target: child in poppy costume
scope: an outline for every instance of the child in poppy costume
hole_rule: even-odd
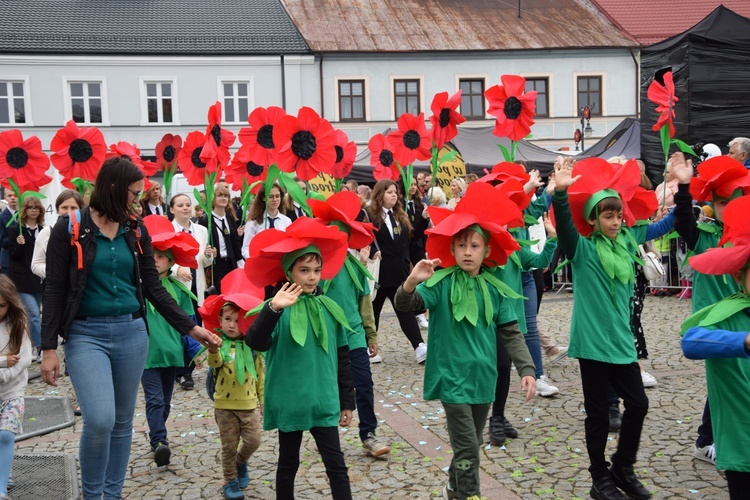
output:
[[[349,351],[359,419],[359,434],[365,452],[375,457],[389,453],[391,448],[376,436],[377,420],[374,409],[373,381],[370,366],[370,357],[378,354],[378,341],[368,279],[373,279],[369,271],[348,251],[344,266],[333,279],[324,281],[322,287],[325,295],[333,300],[344,310],[350,328],[347,332]],[[374,239],[372,224],[359,222],[355,220],[361,211],[359,197],[351,192],[342,191],[331,196],[325,201],[310,199],[309,203],[314,217],[325,224],[337,227],[347,235],[349,248],[359,250],[371,244]]]
[[[674,195],[675,203],[675,229],[684,240],[690,253],[694,255],[701,255],[709,249],[717,247],[723,235],[723,215],[724,209],[729,201],[750,192],[750,172],[739,162],[728,156],[718,156],[702,162],[698,167],[698,177],[693,177],[693,170],[691,162],[687,161],[682,153],[674,153],[670,159],[670,168],[678,182],[678,192]],[[694,313],[740,291],[739,285],[730,277],[704,274],[699,271],[693,275],[692,311]],[[707,399],[695,444],[694,457],[714,464],[716,455],[712,430],[711,415]],[[692,199],[701,202],[712,202],[714,213],[713,221],[697,223],[692,211]]]
[[[690,258],[691,267],[704,275],[717,276],[731,275],[740,287],[740,291],[700,310],[688,318],[683,325],[682,350],[688,359],[705,359],[709,403],[710,401],[714,436],[716,441],[716,467],[725,471],[731,500],[745,498],[750,488],[750,433],[746,432],[750,424],[750,343],[750,316],[747,312],[750,306],[750,220],[747,216],[750,206],[750,196],[744,196],[729,203],[723,212],[724,234],[718,245],[730,244],[721,248],[712,248],[701,254]]]
[[[346,330],[349,326],[344,312],[333,300],[321,294],[319,279],[332,280],[343,266],[347,255],[347,235],[338,229],[306,217],[296,219],[284,232],[271,228],[258,234],[250,243],[250,258],[246,261],[245,270],[249,279],[257,286],[272,285],[288,279],[270,299],[250,313],[260,312],[247,333],[245,341],[253,349],[267,353],[266,364],[264,430],[279,429],[279,461],[276,476],[276,498],[285,500],[294,497],[294,481],[299,464],[299,452],[303,431],[309,430],[315,440],[322,457],[335,499],[351,499],[351,489],[343,454],[340,447],[338,425],[348,427],[355,404]]]
[[[552,199],[560,245],[571,263],[577,296],[573,306],[568,356],[579,359],[586,414],[585,425],[587,450],[591,463],[589,469],[593,479],[591,496],[598,499],[623,499],[621,488],[632,498],[647,499],[652,495],[638,480],[633,471],[643,423],[648,410],[648,400],[643,386],[630,324],[631,301],[634,291],[634,264],[639,245],[670,230],[661,226],[636,225],[636,221],[647,219],[658,208],[654,193],[640,187],[640,170],[634,161],[621,165],[611,164],[602,159],[592,158],[573,165],[573,159],[559,160],[555,165],[555,188]],[[609,420],[608,390],[610,383],[626,403],[617,450],[613,456],[611,472],[605,457]]]
[[[427,251],[433,260],[421,260],[396,293],[396,306],[402,310],[429,309],[431,321],[428,328],[432,351],[425,364],[424,400],[441,400],[445,410],[450,439],[454,454],[449,470],[449,480],[444,490],[445,498],[479,498],[479,465],[483,431],[491,403],[494,399],[497,374],[497,343],[499,337],[508,350],[522,379],[521,387],[526,390],[528,401],[535,393],[534,367],[510,305],[504,297],[521,298],[489,271],[492,267],[505,264],[509,255],[520,247],[503,226],[522,224],[521,213],[517,206],[488,184],[472,183],[454,211],[432,207],[428,208],[435,226],[428,230]],[[444,269],[434,271],[437,265],[445,265]]]
[[[222,339],[222,346],[217,349],[209,349],[208,364],[213,369],[215,418],[220,434],[222,449],[222,465],[224,481],[223,492],[226,499],[243,499],[244,495],[241,490],[249,486],[249,478],[247,462],[260,445],[261,431],[260,416],[263,399],[264,372],[262,358],[245,344],[244,333],[252,322],[252,318],[246,318],[246,313],[264,301],[257,296],[262,296],[264,290],[251,286],[241,268],[229,273],[221,282],[223,294],[208,297],[199,309],[206,328],[219,334]]]
[[[146,405],[146,414],[149,427],[149,438],[156,465],[161,466],[169,464],[171,454],[166,427],[175,380],[175,368],[184,366],[183,345],[182,337],[155,308],[151,303],[147,302],[146,312],[149,334],[149,347],[145,367],[141,379]],[[175,231],[169,219],[158,215],[151,215],[143,218],[143,223],[151,236],[154,258],[162,285],[184,311],[194,318],[193,295],[180,280],[170,275],[172,264],[196,269],[197,265],[196,256],[200,247],[197,242],[190,234]]]

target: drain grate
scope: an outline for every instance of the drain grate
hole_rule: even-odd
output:
[[[15,437],[17,442],[32,437],[48,433],[60,429],[71,426],[75,423],[75,416],[71,401],[67,396],[55,396],[53,397],[25,397],[25,409],[23,427],[24,433]]]
[[[14,500],[75,500],[79,498],[78,481],[76,463],[76,457],[71,454],[57,453],[59,454],[15,454],[12,466],[12,475],[15,486],[9,492]]]

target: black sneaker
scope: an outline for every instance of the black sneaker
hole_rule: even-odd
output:
[[[490,418],[489,433],[490,443],[497,446],[501,446],[505,444],[506,436],[504,426],[504,417],[500,416],[493,416]]]
[[[168,444],[160,442],[157,446],[154,451],[154,460],[157,466],[159,467],[167,465],[170,463],[171,451]]]
[[[621,429],[622,417],[619,408],[619,403],[613,403],[609,405],[609,432],[617,432]]]
[[[190,372],[182,377],[180,384],[183,389],[190,389],[194,388],[194,381]]]
[[[645,500],[650,499],[652,495],[638,479],[635,474],[632,466],[617,466],[613,464],[610,470],[610,475],[615,485],[626,493],[631,499],[640,500]]]
[[[605,475],[599,478],[594,478],[592,486],[590,490],[590,496],[597,500],[625,500],[625,496],[619,491],[612,478],[608,475]]]
[[[507,419],[508,418],[503,417],[503,425],[505,436],[512,439],[518,438],[518,432],[510,423]]]

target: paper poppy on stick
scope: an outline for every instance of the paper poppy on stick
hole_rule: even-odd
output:
[[[355,141],[349,141],[348,137],[342,130],[335,130],[335,134],[336,144],[335,143],[336,159],[332,171],[332,177],[343,180],[351,172],[357,153],[357,147]]]
[[[321,279],[332,279],[342,267],[347,254],[347,235],[335,227],[325,225],[319,221],[308,217],[302,217],[297,219],[283,232],[276,229],[268,229],[257,234],[251,241],[249,250],[250,258],[246,260],[244,269],[249,280],[256,286],[263,286],[272,285],[286,279],[286,273],[282,266],[282,258],[288,254],[307,247],[313,244],[318,249],[322,257],[323,263]]]
[[[737,189],[741,189],[743,194],[750,194],[750,171],[740,162],[728,156],[718,156],[702,162],[697,166],[698,176],[691,179],[690,190],[693,199],[700,202],[712,201],[714,196],[726,199],[730,199]]]
[[[167,168],[176,161],[182,146],[182,140],[181,136],[168,133],[164,135],[159,143],[155,147],[155,155],[157,159],[156,163],[159,168],[163,170]]]
[[[196,186],[203,184],[205,180],[205,176],[207,169],[207,165],[201,158],[202,150],[206,141],[205,133],[194,131],[187,136],[184,144],[178,155],[178,164],[189,185]]]
[[[442,148],[445,143],[451,141],[458,133],[457,126],[467,120],[456,110],[460,104],[462,92],[460,90],[451,96],[446,92],[437,93],[434,97],[430,108],[433,114],[429,118],[432,125],[431,131],[432,139],[437,149]]]
[[[123,141],[118,142],[118,143],[110,145],[110,150],[106,153],[105,159],[116,157],[121,157],[129,160],[139,168],[143,172],[144,176],[149,177],[154,175],[158,169],[156,163],[150,162],[142,162],[140,150],[136,145]]]
[[[370,138],[368,145],[370,152],[370,164],[374,167],[373,176],[376,180],[381,180],[386,179],[395,181],[400,177],[400,173],[396,165],[393,148],[384,134],[378,134]]]
[[[50,148],[52,152],[51,161],[63,177],[63,184],[71,188],[70,179],[79,178],[93,182],[106,156],[107,148],[103,135],[96,127],[80,128],[73,120],[69,120],[63,128],[58,130],[51,142]]]
[[[161,252],[170,252],[174,258],[174,262],[179,266],[197,269],[197,265],[196,256],[199,251],[199,245],[197,241],[191,234],[184,232],[176,232],[171,222],[165,217],[158,215],[149,215],[143,218],[143,223],[148,231],[154,250]]]
[[[7,189],[12,189],[8,179],[12,179],[21,193],[25,191],[36,191],[42,186],[48,184],[52,179],[45,174],[49,167],[50,160],[42,150],[41,142],[38,137],[32,136],[24,140],[20,130],[12,129],[0,133],[0,183]]]
[[[221,126],[222,110],[221,103],[217,101],[214,105],[210,106],[208,112],[208,124],[205,135],[206,140],[200,155],[201,160],[206,164],[209,171],[216,171],[220,168],[224,168],[228,165],[230,158],[229,147],[231,147],[235,141],[235,136],[233,132]]]
[[[402,167],[414,163],[415,160],[427,160],[431,158],[431,138],[430,134],[427,130],[424,119],[424,113],[420,113],[418,117],[409,113],[404,113],[398,118],[397,125],[397,130],[389,132],[387,137],[393,149],[395,159]]]
[[[513,141],[519,141],[528,136],[534,123],[533,118],[535,113],[536,91],[524,92],[526,79],[516,75],[503,75],[501,79],[502,85],[495,85],[485,91],[485,96],[489,103],[488,113],[496,118],[496,123],[493,134],[499,137],[506,137]]]
[[[294,172],[303,181],[309,181],[321,173],[331,174],[336,158],[335,146],[336,142],[334,130],[330,123],[326,120],[321,118],[311,107],[301,107],[297,117],[288,115],[279,119],[273,129],[273,141],[276,146],[277,154],[276,162],[280,170],[290,173]]]
[[[263,181],[267,178],[268,170],[266,166],[258,164],[251,160],[250,147],[245,144],[238,149],[229,165],[225,170],[225,180],[232,185],[232,189],[239,191],[243,190],[246,185],[251,185],[258,181]],[[260,188],[262,184],[258,184],[254,189],[256,193]]]
[[[497,190],[489,184],[476,182],[469,185],[465,194],[456,206],[455,210],[431,206],[427,208],[434,226],[426,231],[427,237],[426,250],[431,258],[439,258],[443,267],[456,265],[456,258],[451,252],[453,237],[462,230],[476,224],[489,234],[489,252],[485,257],[483,264],[490,267],[506,264],[509,255],[521,248],[506,228],[523,226],[523,215],[520,209],[506,197],[498,196]]]
[[[750,196],[743,196],[729,202],[723,212],[724,231],[723,236],[719,243],[720,247],[710,249],[702,254],[691,257],[688,262],[694,269],[704,274],[717,275],[729,274],[744,268],[750,258],[750,219],[747,215],[750,211]]]
[[[245,127],[239,130],[239,139],[242,145],[249,147],[248,154],[249,160],[259,165],[270,166],[276,162],[276,150],[273,138],[273,131],[276,123],[283,117],[288,115],[285,110],[276,106],[270,106],[267,108],[260,107],[253,110],[248,117],[249,128]]]
[[[657,105],[656,110],[659,115],[657,122],[653,125],[652,130],[659,131],[664,125],[668,125],[669,129],[669,137],[673,138],[675,134],[675,129],[673,123],[675,116],[674,108],[679,99],[676,97],[672,71],[668,67],[656,72],[654,79],[649,86],[647,92],[647,96],[650,101]]]
[[[346,191],[342,191],[332,195],[324,201],[312,199],[308,200],[313,216],[328,226],[332,222],[342,223],[349,229],[348,246],[353,249],[360,249],[372,243],[374,236],[374,226],[370,223],[363,223],[356,220],[361,210],[360,197],[354,193]]]

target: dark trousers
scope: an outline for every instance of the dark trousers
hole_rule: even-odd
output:
[[[334,500],[352,500],[351,488],[342,450],[341,451],[338,431],[338,427],[315,427],[310,429],[322,459],[329,479]],[[279,455],[276,476],[276,500],[294,500],[294,483],[300,461],[299,454],[303,431],[284,432],[279,431]]]
[[[635,363],[624,365],[613,364],[584,359],[579,359],[585,410],[586,410],[585,426],[586,444],[590,462],[589,470],[593,477],[599,477],[607,473],[609,465],[605,458],[605,451],[609,429],[608,400],[608,391],[610,384],[624,401],[624,409],[617,450],[612,457],[612,462],[619,466],[632,466],[635,462],[644,420],[648,410],[648,400],[643,387],[639,365]]]
[[[168,444],[166,424],[170,411],[170,407],[175,381],[175,367],[148,369],[143,371],[141,379],[146,405],[146,413],[149,430],[150,447],[155,448],[161,442]]]
[[[505,405],[508,397],[511,371],[511,360],[508,352],[498,333],[497,338],[497,365],[498,375],[496,385],[495,400],[492,406],[492,417],[504,416]]]
[[[413,312],[402,312],[394,308],[398,321],[403,332],[415,350],[424,341],[420,331],[418,322]],[[379,287],[375,298],[372,302],[376,325],[376,329],[379,328],[379,317],[387,297],[393,306],[396,291],[398,287]]]
[[[750,472],[731,471],[727,469],[726,476],[730,498],[730,500],[744,500],[748,498],[748,492],[750,492]]]
[[[226,275],[237,267],[236,263],[234,260],[227,258],[216,258],[213,267],[213,284],[216,288],[218,293],[221,293],[221,281]]]
[[[703,447],[708,446],[714,443],[714,438],[712,428],[711,416],[708,398],[707,397],[704,407],[702,418],[702,422],[698,429],[698,437],[696,443],[696,447]]]
[[[480,495],[479,476],[480,448],[483,442],[483,432],[489,410],[489,404],[450,404],[443,402],[451,446],[454,452],[449,468],[449,485],[457,494],[459,498],[466,498]]]
[[[359,435],[363,442],[367,437],[368,433],[375,433],[377,425],[377,420],[374,410],[374,403],[373,384],[369,358],[368,348],[357,348],[350,351],[350,355],[351,367],[356,398],[357,411],[359,419]]]

